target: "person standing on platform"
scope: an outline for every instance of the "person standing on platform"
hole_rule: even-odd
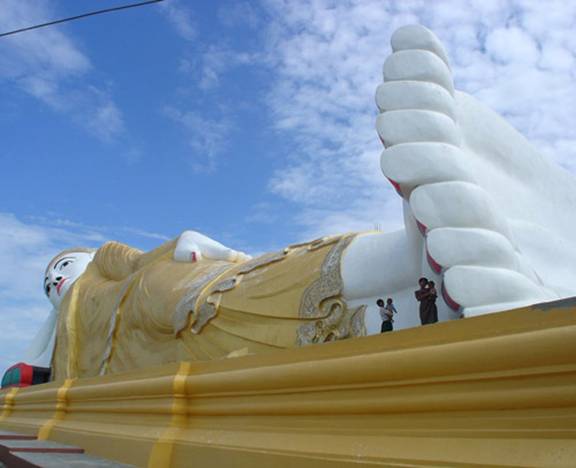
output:
[[[420,290],[415,291],[415,297],[420,302],[419,311],[420,319],[422,325],[434,323],[438,322],[438,315],[436,303],[437,293],[435,287],[434,282],[429,282],[427,278],[424,277],[419,279]]]
[[[381,329],[381,333],[393,331],[393,315],[396,311],[391,298],[388,298],[385,306],[383,299],[378,299],[377,304],[379,307],[380,314],[382,321]]]
[[[429,288],[429,292],[430,302],[432,303],[429,323],[434,323],[438,322],[438,311],[437,307],[436,302],[438,296],[434,281],[429,281],[428,284]]]

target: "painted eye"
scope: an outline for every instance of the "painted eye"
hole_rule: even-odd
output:
[[[71,263],[71,261],[66,261],[64,262],[63,262],[60,268],[60,270],[65,267]]]
[[[49,296],[50,290],[50,286],[49,284],[45,286],[45,291],[47,296]]]

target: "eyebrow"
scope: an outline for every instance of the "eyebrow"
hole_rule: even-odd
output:
[[[54,266],[53,269],[57,269],[56,268],[60,262],[61,262],[67,259],[73,259],[73,257],[63,257],[63,258],[57,261]]]

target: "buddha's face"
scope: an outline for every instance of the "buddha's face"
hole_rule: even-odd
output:
[[[44,289],[47,296],[55,309],[58,309],[61,302],[70,287],[85,270],[95,254],[87,252],[65,252],[53,259],[49,265],[46,274],[44,282]]]

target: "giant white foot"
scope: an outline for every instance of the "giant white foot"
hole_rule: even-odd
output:
[[[376,99],[380,112],[377,121],[377,130],[385,147],[381,159],[382,170],[406,202],[407,219],[414,217],[422,235],[422,251],[432,269],[444,279],[442,287],[446,303],[467,316],[576,295],[576,242],[573,235],[576,227],[576,183],[574,177],[541,156],[520,134],[498,115],[467,94],[455,91],[446,53],[435,35],[422,26],[406,26],[396,31],[391,39],[393,52],[386,61],[383,68],[384,82],[378,87]],[[409,237],[410,224],[408,220],[406,230]],[[383,294],[396,289],[386,289]]]

